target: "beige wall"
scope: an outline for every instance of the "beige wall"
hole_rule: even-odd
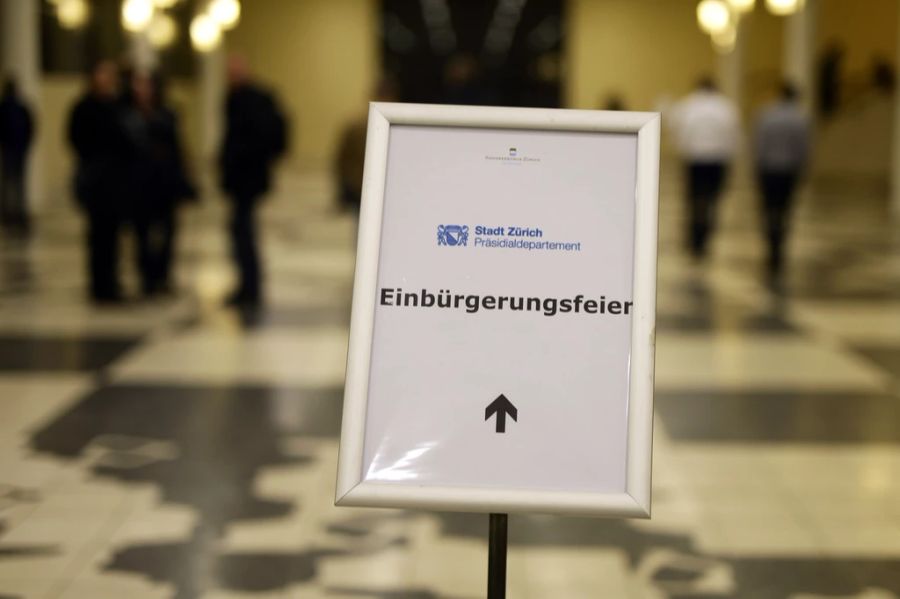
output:
[[[706,73],[715,74],[716,56],[707,37],[698,29],[695,19],[696,0],[570,0],[567,11],[567,79],[565,94],[567,106],[575,108],[597,108],[605,96],[613,91],[621,93],[629,109],[652,110],[662,95],[677,97],[688,91],[700,75]]]
[[[567,106],[579,108],[598,108],[607,93],[620,91],[630,108],[641,110],[655,109],[661,97],[676,98],[688,92],[702,73],[717,74],[718,57],[709,38],[696,26],[696,0],[569,0],[567,49],[568,57]],[[741,22],[743,74],[743,107],[750,114],[771,97],[771,90],[781,76],[783,40],[783,19],[769,14],[760,3],[756,10]]]
[[[241,23],[227,38],[228,50],[245,54],[254,66],[260,79],[277,91],[292,122],[292,146],[289,163],[296,167],[320,166],[330,160],[340,131],[348,119],[364,114],[366,104],[380,65],[377,30],[377,4],[375,0],[255,0],[246,3]]]

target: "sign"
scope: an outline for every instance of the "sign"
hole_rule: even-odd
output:
[[[505,513],[519,511],[634,517],[649,517],[656,260],[659,116],[649,113],[438,106],[372,103],[370,112],[336,499],[338,505],[421,508]]]

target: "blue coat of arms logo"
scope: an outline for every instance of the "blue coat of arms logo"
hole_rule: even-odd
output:
[[[438,225],[437,230],[438,246],[466,246],[469,232],[469,227],[466,225]]]

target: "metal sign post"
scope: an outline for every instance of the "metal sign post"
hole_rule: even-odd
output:
[[[491,513],[489,523],[489,546],[488,569],[488,599],[505,599],[506,595],[507,535],[507,514],[501,514]]]

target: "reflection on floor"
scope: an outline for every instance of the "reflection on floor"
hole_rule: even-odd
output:
[[[324,176],[290,177],[265,209],[266,259],[270,290],[267,310],[249,321],[219,306],[230,280],[221,206],[214,201],[183,213],[178,299],[96,310],[84,302],[79,220],[62,209],[45,217],[30,244],[3,239],[0,256],[0,598],[297,598],[460,599],[484,596],[487,518],[482,515],[416,513],[390,510],[335,509],[332,500],[352,270],[353,220],[330,210]],[[900,266],[897,236],[875,197],[818,194],[805,197],[799,209],[790,273],[780,295],[769,290],[761,275],[761,250],[751,188],[737,183],[727,199],[713,257],[695,265],[681,255],[678,181],[664,179],[662,198],[654,516],[648,523],[517,515],[510,520],[510,598],[896,598],[900,596]]]

